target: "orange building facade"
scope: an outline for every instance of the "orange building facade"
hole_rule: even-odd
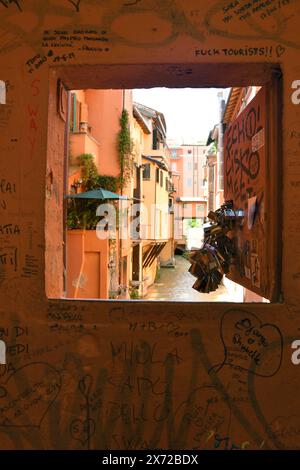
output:
[[[173,217],[170,209],[172,205],[171,186],[171,178],[167,162],[168,150],[166,144],[166,124],[163,114],[132,101],[132,90],[80,90],[70,93],[70,124],[68,160],[68,184],[67,193],[80,193],[85,191],[80,158],[88,154],[91,158],[99,175],[109,180],[113,178],[116,183],[115,189],[122,199],[111,206],[117,209],[115,239],[111,239],[108,233],[106,239],[98,241],[96,230],[67,229],[66,267],[67,298],[139,298],[145,295],[149,286],[154,282],[160,265],[174,265],[174,254]],[[128,115],[128,128],[131,140],[129,177],[121,185],[122,171],[117,145],[120,128],[120,118],[124,109]],[[110,200],[98,201],[103,214]]]

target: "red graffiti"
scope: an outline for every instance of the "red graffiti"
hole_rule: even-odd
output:
[[[28,122],[29,129],[28,130],[28,139],[30,143],[30,158],[32,158],[35,150],[36,138],[38,130],[38,125],[37,123],[38,119],[39,105],[33,102],[27,104],[28,117],[29,121]],[[39,95],[40,91],[39,85],[40,79],[36,79],[31,82],[30,86],[31,90],[31,96],[36,97]]]

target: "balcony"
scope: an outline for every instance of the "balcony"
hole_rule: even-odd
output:
[[[88,154],[93,154],[95,157],[95,162],[98,167],[99,159],[99,142],[86,131],[78,131],[80,132],[70,133],[70,166],[78,166],[77,157],[80,155],[85,153]]]

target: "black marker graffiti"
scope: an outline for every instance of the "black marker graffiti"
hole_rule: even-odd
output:
[[[204,18],[203,23],[207,30],[212,34],[232,39],[243,40],[259,39],[263,37],[268,37],[268,38],[281,43],[286,46],[298,49],[300,48],[299,42],[289,40],[288,37],[284,37],[284,35],[289,28],[282,28],[282,15],[278,14],[278,12],[273,15],[274,27],[271,34],[269,33],[268,29],[263,27],[260,19],[263,19],[267,16],[260,16],[260,18],[255,18],[255,14],[259,12],[255,8],[251,9],[251,20],[247,15],[247,12],[235,17],[238,18],[242,21],[248,18],[247,26],[248,26],[253,30],[252,34],[244,34],[242,28],[235,33],[233,28],[221,29],[218,24],[218,20],[222,19],[222,10],[224,7],[224,1],[216,1],[209,9]],[[223,17],[223,22],[226,24],[234,18],[228,9],[227,12],[227,16]],[[283,0],[285,1],[278,0],[278,9],[289,4],[289,0]],[[251,7],[252,3],[248,1],[245,6],[249,5]],[[235,2],[230,2],[231,7]],[[262,6],[267,2],[262,2],[261,5]]]
[[[6,248],[0,248],[0,267],[17,271],[18,265],[18,251],[16,247],[8,247]]]
[[[251,47],[245,46],[242,48],[226,48],[218,49],[220,48],[204,49],[199,49],[195,50],[195,56],[215,56],[219,55],[230,56],[259,56],[272,57],[273,53],[273,46],[257,47]],[[277,56],[282,55],[286,48],[278,49],[276,47],[276,52]]]
[[[10,223],[11,224],[5,224],[1,225],[0,223],[0,235],[20,235],[20,229],[18,225]]]
[[[9,194],[16,193],[16,184],[3,178],[0,181],[0,192],[4,194]]]
[[[22,11],[22,9],[20,5],[19,0],[0,0],[0,4],[7,8],[12,4],[15,4],[21,13]]]
[[[81,0],[74,1],[72,0],[68,0],[68,2],[72,4],[75,8],[76,12],[80,12],[80,6]]]
[[[225,160],[225,166],[227,186],[227,191],[232,192],[234,200],[238,203],[244,203],[252,195],[254,182],[258,177],[260,170],[260,155],[258,151],[253,148],[253,140],[254,136],[264,132],[262,124],[260,105],[256,107],[252,106],[248,111],[243,119],[238,119],[233,122],[226,131]]]
[[[252,313],[242,310],[228,310],[222,317],[220,325],[220,335],[224,348],[224,359],[222,363],[213,367],[218,373],[225,365],[236,366],[240,369],[246,370],[261,377],[271,377],[275,375],[281,367],[283,351],[283,340],[282,333],[276,325],[268,323],[262,323],[258,317]],[[277,354],[270,357],[269,350],[270,344],[275,340],[280,342],[281,347]]]
[[[9,427],[40,427],[43,420],[49,410],[50,406],[54,403],[61,389],[61,377],[59,372],[49,364],[41,362],[32,362],[16,370],[10,375],[5,383],[1,385],[0,402],[0,426]]]
[[[90,417],[90,398],[91,390],[93,383],[93,377],[90,375],[86,375],[79,381],[78,386],[80,391],[84,397],[85,401],[85,405],[84,407],[86,411],[86,416],[84,420],[78,419],[72,421],[70,428],[71,435],[74,439],[79,441],[82,445],[86,444],[88,449],[90,449],[90,441],[96,430],[95,420]]]

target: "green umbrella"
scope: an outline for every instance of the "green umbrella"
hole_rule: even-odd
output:
[[[101,200],[110,199],[128,199],[128,197],[126,196],[122,196],[111,191],[100,188],[99,189],[93,190],[88,191],[76,194],[71,194],[66,196],[67,198],[82,199],[97,199]]]

